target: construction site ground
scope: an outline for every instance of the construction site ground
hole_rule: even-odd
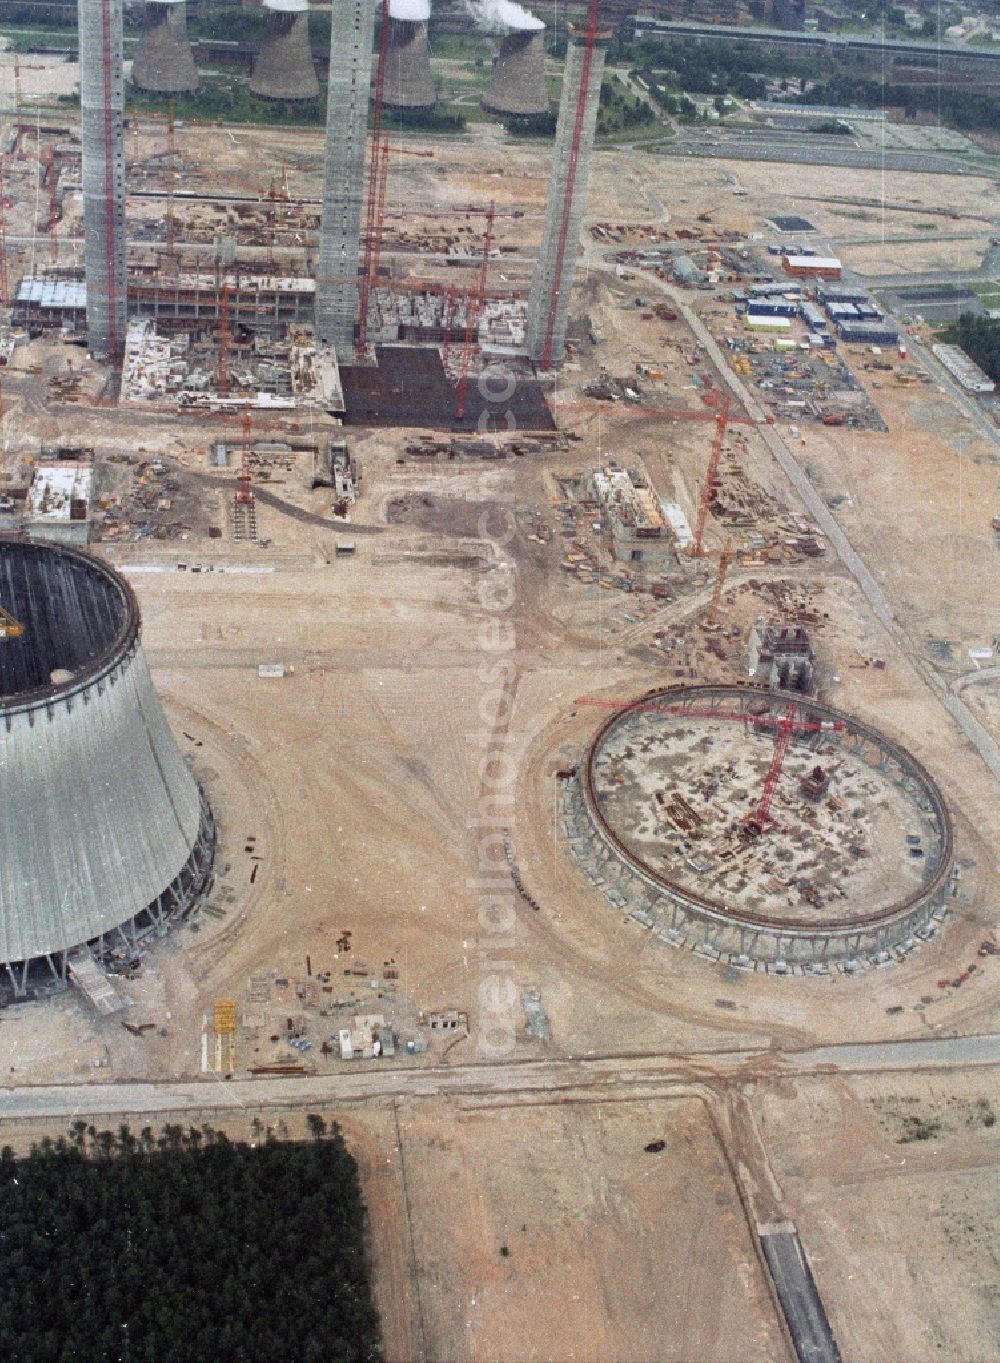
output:
[[[624,283],[591,242],[572,308],[578,351],[559,377],[552,404],[562,436],[531,456],[416,458],[407,429],[348,430],[365,477],[347,521],[333,517],[330,489],[311,489],[304,454],[257,498],[258,544],[235,543],[230,520],[234,470],[210,467],[207,446],[229,422],[52,399],[47,355],[4,373],[2,435],[24,459],[68,433],[107,465],[113,455],[162,460],[186,512],[177,535],[130,534],[148,509],[128,502],[127,524],[102,547],[139,594],[145,647],[170,720],[216,812],[221,840],[210,903],[147,955],[136,978],[116,982],[132,1007],[98,1021],[75,993],[5,1009],[0,1017],[0,1070],[9,1085],[196,1079],[210,1095],[223,1078],[203,1061],[215,1001],[237,1001],[236,1075],[264,1066],[320,1076],[353,1072],[332,1046],[343,1001],[419,1029],[418,1014],[453,1007],[471,1027],[370,1065],[428,1069],[428,1096],[334,1108],[361,1163],[387,1358],[769,1361],[791,1357],[757,1254],[758,1224],[795,1221],[844,1356],[907,1363],[938,1357],[985,1363],[997,1355],[996,1126],[980,1119],[994,1073],[772,1076],[783,1052],[820,1044],[1000,1031],[996,956],[977,953],[997,933],[999,792],[992,772],[941,701],[955,691],[1000,740],[996,685],[967,654],[996,631],[996,444],[937,382],[903,387],[847,358],[888,432],[772,426],[892,603],[886,629],[756,428],[730,427],[721,481],[744,511],[709,517],[703,560],[669,552],[647,566],[613,560],[605,528],[566,502],[566,484],[609,462],[639,467],[693,525],[716,421],[701,373],[726,386],[698,330],[712,293],[670,288],[677,320],[645,319],[634,297],[661,297],[641,274]],[[556,813],[556,772],[577,762],[606,711],[579,700],[626,701],[675,680],[745,680],[747,631],[758,615],[801,615],[817,648],[821,698],[870,722],[910,749],[937,779],[955,820],[961,881],[943,932],[904,961],[848,979],[747,975],[665,946],[609,904],[569,856]],[[876,212],[890,237],[946,200],[978,232],[996,189],[987,180],[887,173],[884,217],[879,174],[830,168],[656,159],[624,148],[595,154],[587,220],[766,234],[772,214],[802,212],[835,242],[872,229],[850,213]],[[508,141],[486,123],[463,139],[405,139],[435,156],[391,161],[388,197],[415,225],[422,209],[488,202],[525,215],[498,218],[504,276],[524,280],[540,234],[549,149]],[[182,129],[177,139],[192,189],[239,190],[287,167],[290,199],[319,197],[321,136],[249,129]],[[621,1056],[619,1093],[572,1088],[534,1099],[434,1096],[436,1067],[590,1056]],[[482,920],[476,875],[508,866],[501,831],[521,886],[501,935]],[[582,390],[608,374],[635,382],[639,361],[663,368],[635,403],[592,400]],[[629,1080],[629,1055],[678,1056],[679,1088]],[[484,1006],[503,1005],[514,1049],[498,1059],[483,1048]],[[734,550],[713,634],[703,624],[725,542]],[[497,817],[484,755],[494,747],[511,759]],[[735,1081],[714,1074],[714,1053],[763,1051]],[[285,417],[261,420],[256,436],[299,436]],[[311,1050],[290,1050],[285,1005]],[[931,1126],[902,1145],[907,1115]],[[401,273],[445,268],[406,258]],[[283,663],[283,678],[260,677],[264,663]],[[701,420],[669,419],[666,409],[699,411]],[[821,554],[796,547],[816,535]]]

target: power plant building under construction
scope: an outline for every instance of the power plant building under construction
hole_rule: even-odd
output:
[[[0,539],[0,738],[4,793],[0,821],[4,873],[0,883],[0,978],[15,997],[24,997],[33,984],[96,968],[96,961],[130,960],[145,933],[159,932],[188,909],[208,882],[215,848],[212,814],[181,754],[154,689],[140,640],[140,614],[132,588],[116,571],[89,553],[72,546],[30,542],[7,536]]]

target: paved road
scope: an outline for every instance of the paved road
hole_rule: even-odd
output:
[[[794,1346],[798,1363],[841,1363],[841,1356],[796,1231],[792,1228],[761,1231],[760,1240],[764,1254]]]
[[[710,137],[703,134],[676,137],[673,141],[651,144],[645,149],[652,153],[667,156],[810,164],[930,174],[957,175],[990,175],[990,170],[977,162],[937,153],[883,150],[879,147],[852,142],[848,139],[836,139],[837,145],[827,145],[821,136],[805,134],[799,137],[789,138],[763,134],[740,139],[730,136]]]
[[[273,1106],[336,1105],[375,1099],[456,1096],[515,1099],[520,1096],[599,1094],[625,1088],[634,1090],[690,1089],[719,1080],[768,1076],[912,1070],[1000,1065],[1000,1033],[975,1037],[843,1045],[789,1052],[765,1050],[666,1055],[602,1056],[445,1066],[405,1061],[396,1065],[369,1063],[332,1075],[280,1077],[272,1076],[226,1081],[213,1077],[193,1081],[35,1086],[0,1089],[0,1120],[88,1116],[117,1117],[207,1110],[230,1111]]]

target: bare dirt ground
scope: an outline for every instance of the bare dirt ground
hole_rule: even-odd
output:
[[[997,959],[975,953],[997,926],[997,786],[915,664],[953,681],[972,669],[966,653],[995,630],[994,451],[943,393],[870,387],[888,435],[810,429],[795,454],[889,595],[904,633],[902,644],[884,630],[835,556],[734,565],[720,603],[721,658],[700,626],[728,526],[710,517],[703,564],[668,555],[669,598],[614,587],[606,543],[591,537],[605,569],[589,585],[560,570],[559,481],[610,460],[642,462],[659,494],[695,517],[713,422],[671,423],[652,413],[566,405],[560,425],[580,438],[541,456],[493,463],[399,464],[405,433],[350,431],[366,477],[349,525],[318,524],[259,501],[260,548],[191,535],[179,544],[140,543],[108,551],[137,588],[153,674],[181,745],[214,805],[221,836],[213,907],[149,954],[127,1017],[157,1024],[139,1037],[90,1016],[73,995],[7,1010],[0,1021],[0,1072],[13,1084],[201,1075],[204,1020],[218,997],[236,998],[245,1025],[251,980],[266,973],[297,985],[326,970],[339,992],[371,986],[351,976],[337,938],[351,930],[352,955],[374,965],[373,1005],[466,1010],[473,1033],[429,1054],[443,1064],[479,1057],[484,983],[500,970],[511,983],[514,1057],[656,1050],[671,1053],[992,1031],[998,1026]],[[940,781],[957,823],[961,884],[946,931],[903,963],[850,980],[748,976],[668,948],[611,908],[567,854],[556,819],[555,772],[579,759],[602,713],[579,698],[629,699],[680,674],[743,679],[748,625],[794,599],[814,612],[822,695],[908,745]],[[439,1101],[351,1110],[346,1119],[371,1211],[375,1284],[390,1358],[776,1360],[786,1356],[722,1146],[694,1098],[496,1109]],[[996,1256],[987,1239],[995,1208],[995,1131],[974,1116],[990,1095],[967,1080],[813,1080],[765,1094],[755,1107],[788,1213],[798,1225],[846,1355],[894,1363],[936,1356],[983,1363],[997,1354]],[[903,236],[947,194],[964,227],[995,211],[995,187],[984,179],[890,174],[884,212],[877,173],[685,161],[602,150],[593,159],[590,218],[694,225],[704,211],[732,230],[761,233],[773,212],[803,212],[826,234],[859,233],[861,211]],[[393,159],[388,196],[399,211],[430,213],[490,200],[525,217],[501,219],[501,244],[531,252],[539,236],[549,151],[505,142],[486,126],[465,140],[408,139],[435,157]],[[603,367],[626,377],[642,359],[666,369],[656,402],[698,409],[695,373],[709,366],[686,322],[643,321],[628,286],[596,272],[582,281],[573,310],[594,315],[607,339],[562,372],[557,395],[572,405]],[[26,371],[4,377],[5,427],[29,453],[60,427],[105,453],[124,447],[177,456],[191,479],[204,478],[208,432],[195,423],[52,405]],[[205,128],[179,134],[192,186],[242,190],[287,153],[291,195],[318,194],[319,135]],[[483,921],[475,879],[496,857],[477,821],[493,811],[483,756],[499,746],[512,773],[490,831],[504,829],[534,908],[517,895],[501,944]],[[760,534],[772,548],[788,538],[774,527],[803,508],[757,432],[738,460],[747,479],[779,507]],[[347,1065],[320,1050],[335,1026],[323,995],[307,1013],[311,1066],[328,1073]],[[483,503],[517,512],[517,531],[501,543],[478,539]],[[272,1056],[270,1035],[240,1025],[237,1071]],[[330,497],[296,484],[279,490],[294,508],[328,518]],[[904,1119],[925,1108],[943,1125],[928,1139],[898,1145]],[[985,723],[997,726],[995,681],[965,692]],[[521,994],[537,989],[548,1035],[527,1029]],[[203,482],[212,516],[224,517],[226,496]],[[400,968],[395,991],[385,989],[380,967],[391,958]],[[283,680],[261,680],[259,663],[285,662]],[[657,1135],[667,1142],[659,1156],[641,1148]]]
[[[845,1357],[862,1357],[876,1363],[921,1363],[937,1358],[989,1363],[1000,1347],[1000,1318],[995,1291],[1000,1262],[998,1219],[996,1089],[990,1078],[970,1074],[809,1081],[760,1093],[755,1101],[772,1168],[788,1200],[796,1206],[796,1220]]]
[[[704,1359],[760,1361],[783,1357],[783,1347],[735,1193],[700,1102],[682,1099],[649,1103],[545,1107],[530,1112],[471,1108],[447,1114],[407,1111],[401,1118],[421,1301],[430,1357],[491,1361],[501,1338],[504,1357],[548,1363]],[[643,1145],[659,1138],[667,1142],[661,1153],[645,1153]]]

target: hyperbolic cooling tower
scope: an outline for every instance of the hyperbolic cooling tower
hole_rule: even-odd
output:
[[[64,978],[71,949],[90,943],[98,956],[113,949],[130,950],[140,935],[183,913],[204,886],[211,866],[215,838],[211,813],[179,751],[151,681],[141,644],[139,607],[128,582],[102,561],[74,547],[0,537],[0,603],[23,630],[7,628],[0,640],[0,857],[0,964],[18,995],[24,993],[33,972]]]
[[[487,90],[481,102],[484,109],[503,114],[528,116],[549,112],[549,100],[544,71],[544,27],[533,29],[520,29],[509,32],[503,40]]]
[[[268,12],[267,33],[254,65],[249,85],[253,93],[272,99],[301,100],[316,98],[320,90],[312,58],[309,39],[309,0],[264,0],[264,7]]]
[[[403,109],[432,108],[436,101],[436,93],[430,65],[427,26],[425,22],[414,22],[393,17],[391,21],[384,82],[384,102],[388,107]],[[395,7],[390,6],[390,15]]]
[[[198,79],[187,33],[185,0],[146,0],[142,37],[133,61],[132,84],[143,90],[162,93],[181,93],[196,90]]]

